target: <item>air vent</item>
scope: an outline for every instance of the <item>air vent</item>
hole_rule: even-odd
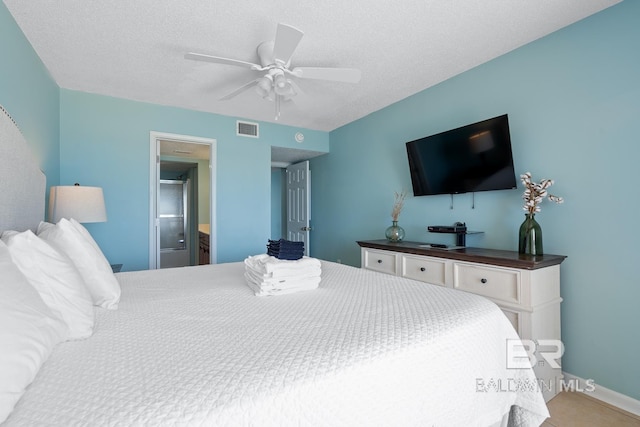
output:
[[[237,136],[243,136],[257,138],[259,137],[259,127],[258,123],[254,123],[241,121],[237,121]]]

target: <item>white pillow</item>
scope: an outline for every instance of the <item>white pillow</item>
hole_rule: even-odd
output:
[[[69,339],[83,339],[92,335],[94,323],[93,301],[78,270],[68,257],[28,230],[22,233],[14,232],[4,232],[1,239],[6,243],[13,261],[30,283],[38,292],[51,311],[66,323],[70,332]]]
[[[81,233],[85,240],[87,240],[97,251],[103,255],[100,248],[86,228],[74,218],[70,218],[69,221],[74,227],[77,231]],[[37,233],[38,235],[48,229],[55,226],[55,224],[43,221],[41,221],[37,228]]]
[[[86,228],[74,218],[72,218],[68,220],[74,227],[99,253],[104,256],[100,248]]]
[[[68,219],[62,219],[55,225],[48,225],[42,222],[38,228],[38,236],[45,240],[69,257],[78,269],[93,300],[94,305],[109,309],[116,309],[120,298],[121,290],[118,282],[109,263],[98,246],[85,229],[86,234],[80,231]]]
[[[31,285],[13,262],[5,243],[0,240],[0,423],[6,420],[28,385],[33,381],[42,364],[46,361],[55,345],[67,338],[68,327],[50,311],[38,293]]]
[[[40,235],[43,231],[55,226],[55,224],[43,221],[41,221],[38,226],[36,232],[37,235]]]

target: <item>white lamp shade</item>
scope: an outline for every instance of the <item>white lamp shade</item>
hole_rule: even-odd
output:
[[[102,222],[107,221],[103,192],[102,188],[75,185],[73,186],[55,186],[51,187],[48,213],[49,221],[56,223],[63,218],[70,219],[72,218],[81,223]]]

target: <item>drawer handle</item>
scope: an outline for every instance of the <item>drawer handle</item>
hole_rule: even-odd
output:
[[[381,264],[383,262],[381,261],[383,260],[379,259],[378,258],[377,263]]]
[[[481,283],[485,284],[489,281],[485,278],[483,278],[479,281],[481,281]]]
[[[421,267],[420,270],[422,272],[426,271],[426,268],[425,267]]]

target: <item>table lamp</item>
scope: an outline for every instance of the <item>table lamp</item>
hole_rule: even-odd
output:
[[[50,190],[50,196],[48,214],[49,221],[55,223],[59,221],[63,218],[70,219],[72,218],[81,223],[106,222],[107,218],[102,187],[97,187],[81,186],[77,183],[72,186],[52,186]]]

